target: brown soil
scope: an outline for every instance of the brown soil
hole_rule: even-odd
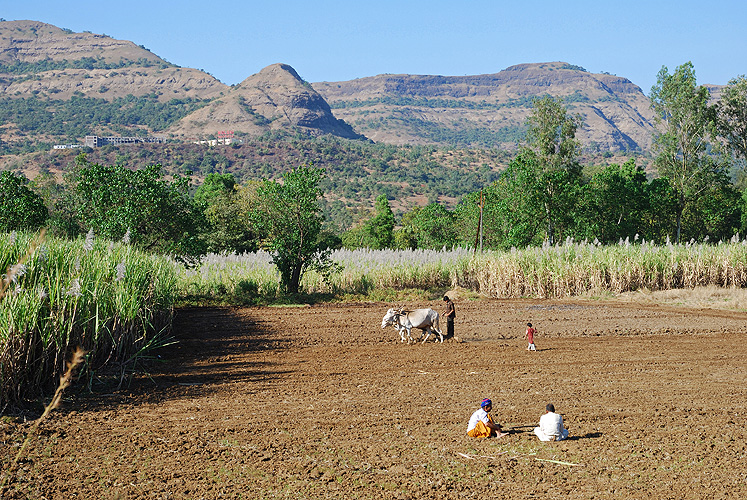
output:
[[[633,498],[660,499],[747,498],[747,349],[744,313],[613,302],[457,300],[457,335],[461,340],[405,346],[392,328],[379,328],[388,304],[341,304],[291,308],[214,308],[179,310],[174,327],[180,343],[161,352],[163,362],[122,390],[73,395],[46,421],[11,480],[5,498],[69,499],[154,498],[346,498]],[[512,434],[501,439],[473,440],[465,436],[467,420],[484,396],[493,398],[495,416]],[[541,444],[531,432],[548,402],[554,403],[572,433],[568,441]],[[5,471],[31,423],[0,423],[0,453]],[[538,352],[527,352],[522,338],[527,320],[536,324]],[[436,302],[409,306],[443,308]]]

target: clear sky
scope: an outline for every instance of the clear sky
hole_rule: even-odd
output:
[[[722,84],[747,72],[747,0],[628,0],[616,2],[601,0],[460,0],[295,0],[159,1],[125,0],[120,2],[41,0],[0,0],[0,17],[9,20],[35,20],[78,31],[89,31],[135,42],[176,65],[205,70],[226,84],[235,84],[273,63],[289,63],[307,82],[338,81],[383,74],[471,75],[493,73],[519,63],[562,61],[583,67],[592,72],[607,72],[629,79],[648,94],[662,65],[670,69],[692,60],[699,83]]]

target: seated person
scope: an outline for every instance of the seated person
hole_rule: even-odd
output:
[[[546,413],[540,417],[539,427],[534,428],[534,432],[541,441],[558,441],[566,439],[569,435],[568,429],[564,428],[562,415],[555,413],[555,409],[553,404],[548,404],[546,407]]]
[[[494,423],[493,419],[489,412],[492,410],[492,401],[489,399],[484,399],[481,403],[481,407],[472,414],[468,424],[467,435],[474,438],[493,437],[502,437],[508,435],[508,432],[503,432],[501,426]]]

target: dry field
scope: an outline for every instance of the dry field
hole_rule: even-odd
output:
[[[161,352],[162,362],[125,389],[72,394],[44,425],[7,489],[5,498],[63,499],[368,498],[610,498],[680,499],[747,498],[747,313],[642,302],[630,297],[606,301],[472,300],[457,295],[457,341],[404,346],[393,329],[379,327],[388,303],[336,304],[278,308],[211,308],[179,310],[174,327],[180,343]],[[467,419],[483,397],[493,398],[495,418],[512,432],[506,438],[476,441],[465,436]],[[573,437],[564,442],[540,443],[531,432],[549,401],[562,413]],[[5,469],[31,424],[5,419],[0,427],[0,454]],[[538,352],[527,352],[522,338],[527,320],[536,325]],[[438,301],[409,305],[443,307]]]

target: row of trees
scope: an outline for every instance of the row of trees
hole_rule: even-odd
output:
[[[29,183],[25,177],[7,171],[0,173],[0,191],[4,195],[0,204],[0,232],[46,226],[58,235],[73,237],[91,230],[98,236],[112,240],[123,239],[148,251],[172,255],[191,265],[206,252],[246,252],[263,248],[274,253],[274,262],[280,271],[282,283],[288,292],[296,294],[304,271],[311,268],[327,274],[334,266],[328,259],[330,248],[339,247],[339,238],[324,237],[322,230],[323,217],[319,203],[321,192],[318,186],[324,171],[312,166],[303,166],[286,173],[281,181],[265,180],[239,186],[231,174],[211,174],[192,195],[188,178],[179,176],[166,180],[159,164],[132,171],[121,165],[107,166],[89,162],[84,154],[80,154],[64,185],[53,183]]]
[[[507,248],[556,242],[567,238],[597,240],[602,243],[615,243],[622,239],[643,238],[662,242],[670,238],[677,242],[692,239],[726,239],[747,229],[747,185],[744,178],[744,164],[747,159],[747,79],[741,77],[729,82],[717,104],[711,105],[708,89],[697,85],[692,64],[687,62],[671,73],[663,67],[650,94],[660,133],[655,137],[654,152],[658,176],[649,180],[642,167],[630,160],[622,165],[609,165],[599,168],[582,168],[578,160],[580,145],[574,136],[581,123],[580,117],[568,114],[561,101],[548,96],[535,100],[533,112],[528,121],[527,142],[498,180],[481,191],[467,195],[453,212],[433,204],[407,214],[401,219],[402,229],[394,234],[395,245],[436,247],[456,244],[471,245],[477,242],[478,224],[482,227],[481,239],[488,248]],[[379,219],[382,208],[377,206],[376,215],[359,228],[355,238],[342,237],[345,243],[376,247],[375,241],[360,236],[373,233],[369,226]],[[737,174],[734,183],[728,173],[735,166]]]
[[[402,220],[402,235],[394,242],[411,246],[449,246],[455,244],[474,244],[481,220],[483,242],[489,247],[507,248],[556,242],[566,238],[597,240],[605,244],[636,237],[659,241],[671,238],[677,242],[687,239],[725,239],[747,229],[747,185],[744,166],[747,159],[747,78],[741,77],[730,81],[717,104],[710,104],[709,89],[697,85],[693,65],[687,62],[670,74],[666,67],[661,70],[650,94],[659,132],[653,143],[658,176],[649,180],[641,167],[631,160],[622,165],[583,169],[578,160],[580,145],[575,138],[576,129],[582,124],[580,117],[568,114],[561,101],[548,96],[536,100],[528,124],[527,142],[498,180],[480,192],[467,195],[453,212],[432,204],[405,215]],[[376,220],[377,215],[360,228],[361,233],[372,232],[365,227]],[[737,173],[734,183],[728,175],[733,166]],[[353,238],[352,242],[366,242],[360,238]]]
[[[614,243],[621,239],[641,237],[648,240],[726,238],[745,228],[744,196],[726,175],[730,165],[747,159],[745,116],[747,88],[744,77],[731,82],[718,106],[709,105],[708,91],[696,85],[692,64],[687,63],[671,74],[664,67],[652,92],[652,101],[661,124],[655,147],[659,177],[650,180],[633,159],[621,165],[582,169],[578,159],[580,146],[574,135],[582,120],[568,113],[561,100],[546,96],[536,100],[528,124],[528,141],[496,182],[465,196],[453,211],[435,202],[404,213],[397,225],[387,194],[378,196],[370,216],[340,235],[325,226],[320,204],[325,170],[309,166],[294,168],[278,179],[238,183],[232,174],[211,173],[196,191],[191,190],[188,178],[176,176],[166,180],[159,164],[134,171],[119,165],[102,167],[81,154],[63,186],[42,177],[30,184],[21,177],[5,171],[0,177],[0,187],[4,195],[0,213],[0,231],[48,225],[53,231],[70,237],[90,230],[109,239],[127,238],[148,250],[177,255],[188,261],[206,252],[243,252],[265,248],[272,252],[287,292],[297,292],[304,271],[313,267],[325,273],[333,269],[327,257],[329,248],[434,248],[475,245],[478,240],[487,248],[507,248],[558,242],[570,237]]]

